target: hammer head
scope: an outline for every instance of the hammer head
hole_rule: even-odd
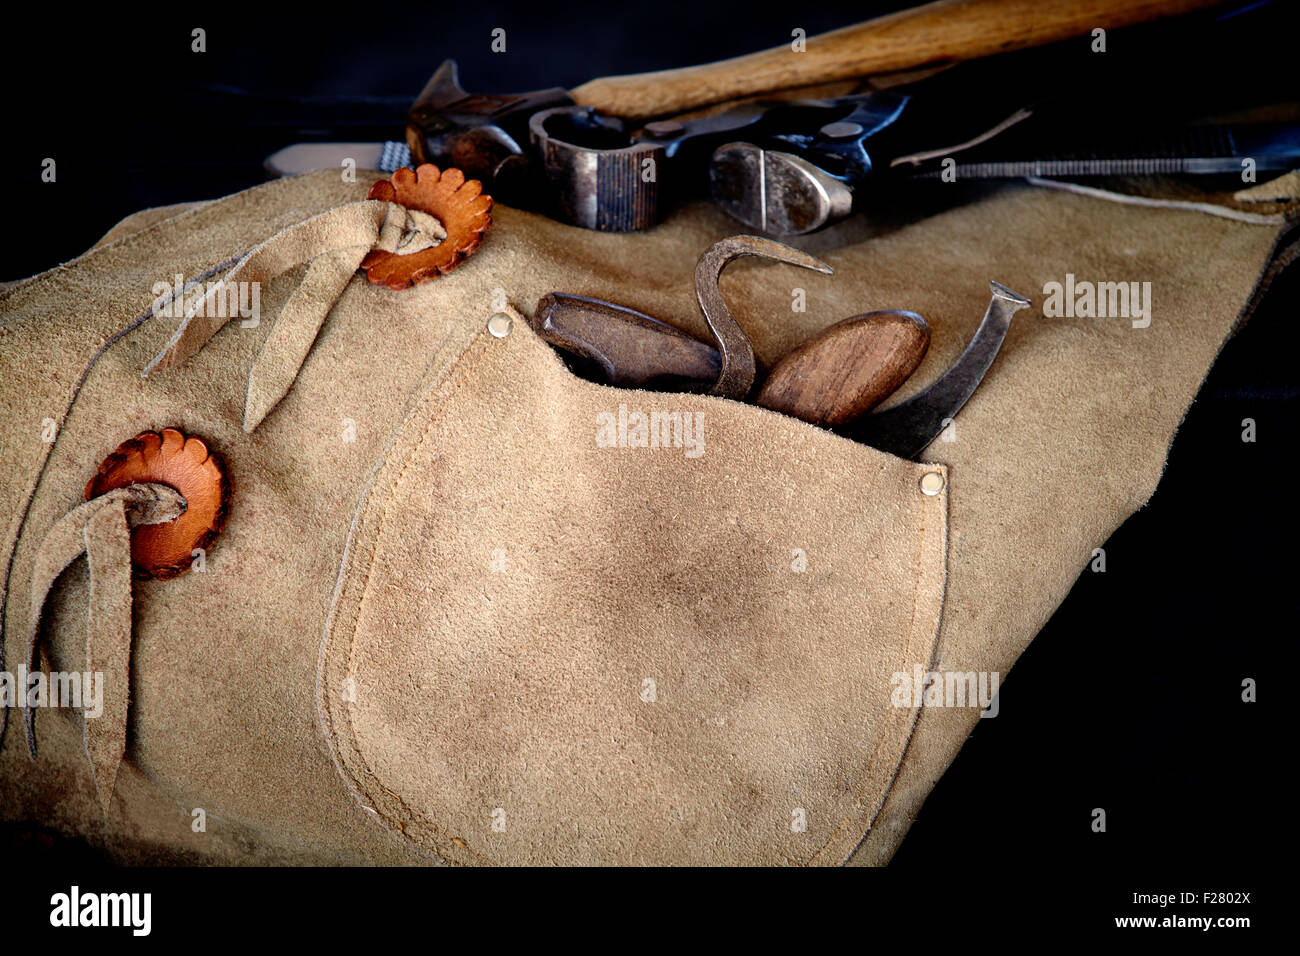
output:
[[[469,178],[478,179],[498,199],[516,205],[527,195],[529,166],[526,153],[529,140],[528,117],[541,110],[574,104],[566,90],[556,88],[520,94],[482,95],[468,94],[459,84],[457,63],[450,59],[442,63],[408,112],[406,139],[415,164],[430,162],[440,166],[456,166]]]

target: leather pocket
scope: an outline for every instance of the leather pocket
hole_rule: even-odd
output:
[[[904,461],[757,407],[713,398],[607,388],[577,379],[521,320],[504,339],[481,333],[431,382],[376,467],[358,508],[322,646],[317,705],[341,775],[364,806],[419,849],[452,863],[836,864],[847,858],[876,817],[918,713],[891,703],[897,675],[928,669],[941,615],[946,561],[947,477],[942,467]],[[938,494],[923,494],[919,479],[929,471],[944,477]]]

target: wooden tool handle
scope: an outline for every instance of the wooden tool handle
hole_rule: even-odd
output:
[[[1212,6],[1222,0],[941,0],[806,39],[804,52],[795,52],[791,44],[711,64],[664,71],[599,78],[570,91],[579,104],[594,106],[610,114],[635,119],[677,113],[715,103],[788,88],[952,62],[1037,46],[1085,34],[1095,29],[1113,29]]]
[[[597,363],[609,384],[632,388],[712,385],[721,373],[721,357],[716,349],[651,316],[605,301],[561,293],[551,293],[541,297],[532,320],[533,327],[542,338],[558,348]]]
[[[930,327],[917,313],[898,310],[884,310],[856,316],[831,326],[781,359],[771,370],[754,403],[821,426],[842,425],[861,416],[892,394],[917,368],[929,347]]]

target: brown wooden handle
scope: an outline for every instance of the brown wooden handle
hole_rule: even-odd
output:
[[[772,368],[754,403],[821,426],[842,425],[866,413],[894,392],[917,368],[929,347],[930,329],[923,317],[910,311],[884,310],[856,316],[833,325],[785,356]]]
[[[715,63],[678,69],[594,79],[570,91],[578,104],[594,106],[610,114],[635,119],[677,113],[714,103],[790,88],[952,62],[1037,46],[1104,29],[1113,29],[1213,6],[1222,0],[941,0],[806,39],[804,52],[795,52],[791,44]]]
[[[670,384],[708,386],[716,381],[721,371],[721,357],[716,349],[657,319],[626,307],[600,300],[557,292],[542,296],[532,319],[533,328],[544,340],[565,351],[579,355],[597,364],[610,384],[630,388],[666,387]]]

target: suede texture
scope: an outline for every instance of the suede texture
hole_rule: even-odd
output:
[[[916,714],[877,691],[930,662],[943,597],[946,499],[920,490],[922,474],[943,470],[900,460],[772,412],[715,398],[625,392],[576,380],[526,324],[501,339],[481,330],[448,370],[440,370],[378,469],[358,514],[326,639],[319,698],[346,780],[383,821],[423,851],[451,860],[539,864],[841,862],[865,833],[900,758]],[[639,446],[636,414],[688,419],[689,442],[660,429]],[[598,441],[601,418],[613,438],[631,398],[628,447]]]
[[[891,674],[908,666],[1006,673],[1100,545],[1154,490],[1171,437],[1222,342],[1295,249],[1292,232],[1181,211],[1133,208],[1011,183],[947,211],[893,222],[853,220],[799,244],[836,268],[832,278],[756,262],[732,265],[720,286],[764,368],[829,324],[877,308],[912,308],[932,324],[931,351],[892,403],[934,381],[970,340],[995,279],[1035,300],[1015,321],[994,367],[948,433],[921,455],[947,477],[941,496],[922,496],[916,482],[928,470],[757,408],[722,400],[604,388],[575,379],[522,321],[541,295],[555,290],[610,299],[707,337],[691,283],[696,258],[736,226],[709,206],[689,206],[647,234],[599,235],[499,206],[483,247],[450,276],[398,293],[353,276],[329,311],[282,396],[244,431],[250,372],[309,265],[267,279],[258,328],[229,323],[180,366],[140,375],[176,332],[181,318],[149,315],[155,282],[218,276],[281,230],[365,197],[367,186],[325,172],[270,184],[131,229],[84,256],[0,294],[0,502],[6,668],[21,660],[37,551],[107,453],[140,430],[178,427],[226,456],[235,486],[229,523],[199,572],[134,586],[128,746],[109,809],[102,808],[84,750],[81,714],[42,710],[35,762],[11,725],[0,753],[0,815],[79,835],[122,861],[332,863],[474,862],[885,863],[979,716],[978,708],[893,708]],[[598,447],[596,414],[628,409],[703,412],[705,451]],[[1044,283],[1084,280],[1152,282],[1152,320],[1043,317]],[[74,562],[50,591],[40,633],[53,668],[82,669],[90,589],[84,562]],[[503,340],[484,333],[486,319],[507,304],[516,322]],[[644,678],[656,680],[656,701],[641,700]],[[796,287],[806,292],[807,311],[791,311]]]

